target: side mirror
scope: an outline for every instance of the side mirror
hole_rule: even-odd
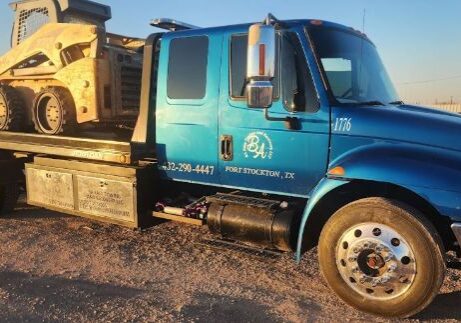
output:
[[[269,108],[273,102],[273,86],[271,82],[275,75],[276,39],[276,34],[274,26],[261,24],[255,24],[250,27],[249,32],[247,74],[248,85],[247,86],[247,98],[248,106],[252,108]]]

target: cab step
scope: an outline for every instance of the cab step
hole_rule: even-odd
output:
[[[167,220],[179,222],[194,225],[201,226],[205,225],[204,220],[199,219],[189,218],[184,216],[169,214],[161,212],[153,212],[153,217]]]
[[[235,204],[258,208],[274,209],[280,206],[282,202],[277,200],[267,199],[231,194],[218,193],[214,195],[206,197],[206,203],[230,204]]]

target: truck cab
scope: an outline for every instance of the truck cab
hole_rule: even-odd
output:
[[[306,197],[326,174],[332,154],[348,146],[330,147],[332,137],[347,137],[353,130],[354,122],[344,111],[353,107],[355,111],[366,110],[366,106],[375,106],[378,100],[384,105],[397,104],[398,98],[374,45],[362,33],[336,24],[311,20],[286,21],[275,28],[274,71],[270,79],[273,91],[270,107],[252,107],[247,99],[247,61],[249,25],[189,30],[164,34],[162,38],[162,49],[159,59],[158,86],[155,103],[157,156],[164,176],[174,180],[223,185],[280,194],[287,194]]]
[[[413,196],[417,207],[430,210],[438,227],[461,221],[457,193],[461,191],[457,164],[461,148],[448,138],[461,131],[461,119],[458,115],[427,108],[406,105],[399,98],[374,44],[365,34],[352,28],[329,22],[316,20],[279,21],[270,15],[266,21],[273,33],[267,38],[261,29],[251,36],[251,24],[209,28],[187,28],[157,36],[156,71],[154,75],[155,92],[149,92],[149,118],[139,118],[152,125],[148,141],[155,142],[160,175],[166,180],[302,198],[307,201],[305,223],[320,199],[343,190],[354,191],[346,200],[362,195],[379,194]],[[451,250],[459,245],[451,230],[447,230],[445,245]],[[253,53],[251,47],[266,48],[264,53]],[[268,83],[272,95],[264,97]],[[443,197],[444,193],[450,195],[450,203]]]

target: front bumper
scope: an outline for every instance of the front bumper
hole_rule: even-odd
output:
[[[451,227],[456,237],[458,242],[458,246],[460,246],[461,248],[461,223],[453,223]]]

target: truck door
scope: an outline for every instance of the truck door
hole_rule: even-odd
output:
[[[218,171],[218,104],[222,39],[222,35],[203,32],[201,34],[191,31],[180,32],[165,34],[162,40],[159,64],[159,73],[157,91],[156,114],[156,154],[159,162],[161,175],[170,179],[182,181],[210,183],[215,183],[219,182]]]
[[[269,111],[271,117],[284,118],[289,117],[297,119],[298,126],[296,130],[289,130],[283,121],[270,121],[265,118],[263,110],[249,108],[246,102],[245,92],[246,82],[246,55],[248,35],[243,33],[235,33],[228,35],[228,45],[224,45],[223,53],[226,63],[222,71],[222,88],[230,90],[221,92],[219,131],[221,143],[220,163],[221,183],[230,186],[260,190],[268,192],[306,196],[319,180],[324,176],[327,165],[329,138],[330,119],[328,106],[321,106],[307,62],[305,53],[309,52],[309,47],[293,32],[280,32],[278,36],[278,64],[276,76],[273,82],[274,88],[274,102]]]

